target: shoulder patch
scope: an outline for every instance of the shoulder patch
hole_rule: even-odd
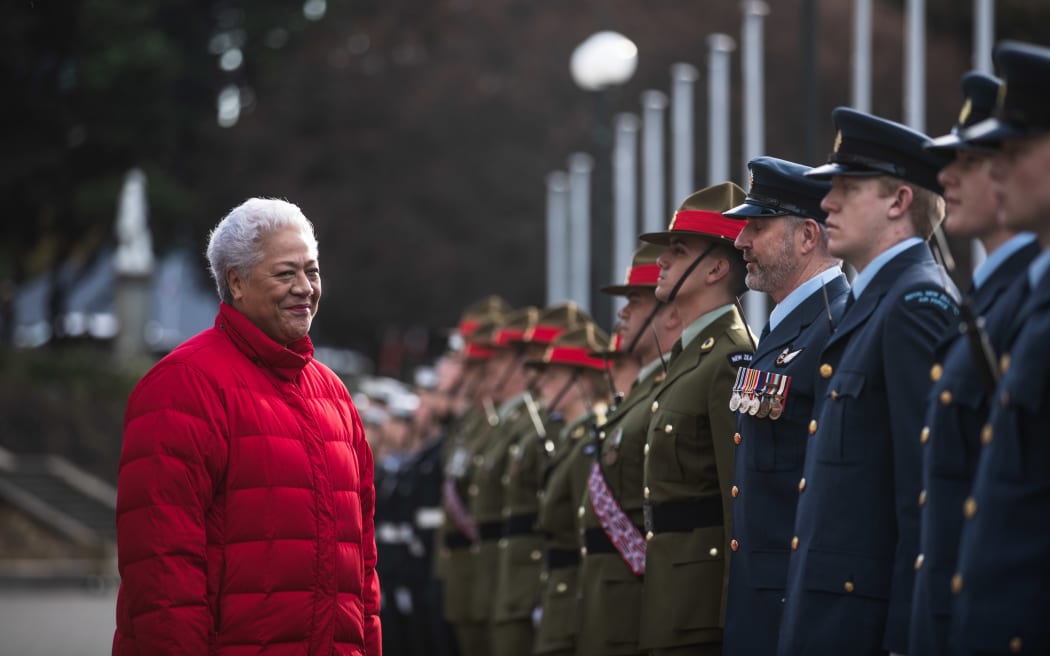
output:
[[[907,293],[902,297],[902,301],[905,307],[909,309],[935,309],[945,312],[949,312],[956,316],[959,316],[959,309],[955,300],[947,291],[940,289],[919,289]]]
[[[730,365],[739,367],[751,363],[753,355],[749,352],[744,351],[727,354],[727,358]]]

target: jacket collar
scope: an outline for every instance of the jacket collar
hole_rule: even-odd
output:
[[[845,314],[825,345],[825,352],[830,345],[843,339],[868,319],[874,312],[887,292],[898,282],[902,273],[911,267],[919,265],[937,266],[928,245],[923,242],[914,245],[899,253],[882,267]]]
[[[752,361],[756,361],[769,354],[793,343],[809,325],[819,320],[828,321],[829,308],[825,306],[824,291],[819,290],[811,294],[794,309],[763,339],[759,343]],[[834,309],[838,299],[842,298],[842,303],[846,302],[842,297],[849,292],[849,285],[844,275],[839,275],[825,285],[828,301]]]
[[[285,347],[275,342],[265,334],[242,313],[224,302],[220,306],[215,323],[215,328],[227,335],[238,349],[254,363],[267,367],[286,380],[294,380],[313,358],[314,347],[308,335],[292,343]]]

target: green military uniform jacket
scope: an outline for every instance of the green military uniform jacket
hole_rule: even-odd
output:
[[[543,573],[542,614],[536,637],[535,654],[570,654],[574,651],[578,623],[577,604],[577,577],[579,566],[579,539],[576,527],[579,505],[596,449],[590,428],[595,415],[587,414],[570,423],[562,431],[562,441],[546,473],[546,480],[540,506],[538,527],[546,536],[546,566]]]
[[[494,595],[493,583],[497,573],[498,544],[503,534],[503,478],[511,445],[531,423],[524,406],[524,395],[520,395],[503,403],[499,410],[499,424],[490,429],[487,436],[472,458],[470,481],[468,488],[470,514],[478,528],[479,541],[471,547],[473,574],[470,607],[470,616],[473,621],[489,622],[492,618]]]
[[[652,398],[646,448],[643,495],[646,500],[647,556],[642,605],[640,647],[650,649],[721,643],[728,572],[726,552],[731,531],[731,499],[728,492],[733,473],[735,418],[728,406],[738,367],[749,362],[753,348],[748,329],[734,306],[724,306],[701,317],[683,332],[686,343],[677,342],[666,378]],[[691,340],[691,331],[709,321]]]
[[[540,575],[543,569],[544,555],[544,538],[536,527],[544,472],[555,451],[557,441],[565,423],[559,419],[553,419],[533,403],[536,414],[534,418],[527,405],[525,409],[529,414],[530,422],[510,445],[503,480],[503,503],[504,535],[499,542],[498,569],[494,607],[492,619],[494,623],[518,621],[532,622],[531,615],[540,602]],[[531,653],[531,644],[524,647],[527,653]],[[537,421],[543,435],[537,431]]]
[[[436,574],[444,580],[443,593],[443,606],[445,618],[453,624],[469,621],[469,598],[473,577],[472,559],[469,549],[472,542],[459,528],[448,509],[448,499],[444,498],[445,510],[443,522],[436,540],[439,545],[435,567]],[[447,487],[452,487],[463,505],[467,505],[471,458],[490,428],[485,412],[476,407],[471,407],[463,416],[459,429],[449,441],[444,461],[445,489],[442,496],[447,498]]]
[[[586,547],[581,565],[579,587],[582,594],[581,621],[576,653],[582,656],[641,654],[638,644],[641,609],[642,579],[634,574],[618,552],[614,550],[594,511],[588,490],[585,485],[581,505],[584,511],[579,523]],[[666,374],[660,360],[656,360],[640,373],[639,379],[599,431],[601,469],[610,492],[635,526],[643,532],[643,455],[651,417],[649,400]]]

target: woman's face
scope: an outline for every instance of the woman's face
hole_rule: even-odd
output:
[[[234,307],[240,311],[268,336],[279,344],[287,345],[307,335],[316,312],[321,294],[321,285],[317,257],[298,228],[287,227],[270,234],[261,244],[262,258],[251,270],[247,278],[243,278],[232,268],[227,274]]]

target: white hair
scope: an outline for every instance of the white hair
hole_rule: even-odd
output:
[[[271,234],[283,228],[290,227],[298,228],[306,241],[313,257],[317,257],[317,242],[312,223],[306,218],[299,207],[285,200],[269,198],[251,198],[231,210],[210,233],[206,254],[220,299],[227,303],[233,303],[226,277],[227,271],[236,270],[241,277],[247,278],[251,270],[262,258],[261,245]]]

